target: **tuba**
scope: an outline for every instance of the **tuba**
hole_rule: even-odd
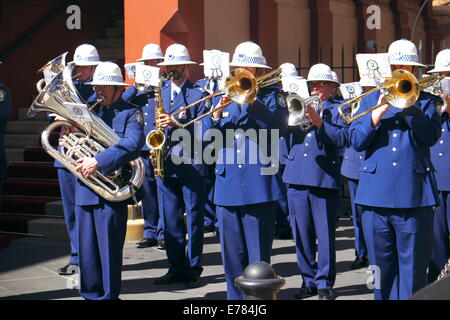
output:
[[[307,106],[312,105],[318,114],[322,117],[323,110],[322,103],[321,99],[316,95],[310,97],[306,99],[303,99],[298,95],[294,93],[289,93],[286,98],[286,102],[288,107],[289,116],[288,125],[291,126],[300,126],[301,130],[306,131],[310,129],[313,126],[312,123],[305,119],[307,112]]]
[[[66,52],[61,55],[57,57],[50,61],[38,70],[37,73],[43,72],[42,73],[44,74],[44,78],[40,79],[36,84],[37,91],[40,93],[51,80],[56,75],[66,67],[65,59],[68,52]]]
[[[151,162],[154,169],[155,177],[164,178],[164,162],[167,151],[166,138],[164,131],[158,120],[160,114],[166,113],[163,104],[161,90],[163,81],[167,80],[171,78],[172,74],[169,74],[168,76],[160,78],[159,82],[158,87],[155,88],[155,100],[156,104],[155,109],[156,129],[151,131],[146,137],[146,145],[150,148],[151,152]]]
[[[85,104],[78,94],[72,80],[73,64],[69,64],[53,78],[51,82],[42,89],[28,110],[27,116],[31,118],[39,112],[44,111],[54,113],[68,120],[66,121],[55,121],[44,129],[41,136],[41,142],[46,152],[56,160],[61,163],[72,173],[98,195],[109,201],[117,202],[126,200],[132,197],[136,201],[134,195],[136,190],[142,185],[144,176],[144,167],[142,159],[138,158],[130,162],[108,175],[104,175],[98,170],[88,178],[76,171],[76,161],[81,158],[88,157],[93,157],[98,153],[119,142],[120,138],[101,118],[90,112],[92,121],[74,120],[65,103]],[[49,139],[52,132],[58,130],[62,127],[70,127],[74,125],[79,130],[68,134],[59,139],[60,151],[50,144]],[[98,103],[103,98],[99,96]]]

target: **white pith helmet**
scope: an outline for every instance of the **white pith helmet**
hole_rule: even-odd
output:
[[[419,58],[416,47],[414,43],[410,41],[405,39],[401,39],[393,42],[389,47],[388,51],[390,63],[392,65],[410,65],[414,66],[425,67],[425,65],[419,63]]]
[[[438,72],[450,72],[450,49],[444,49],[438,53],[436,57],[434,69],[433,69],[427,72],[429,73]]]
[[[312,66],[309,71],[307,79],[308,82],[317,81],[327,81],[335,83],[339,85],[339,82],[336,81],[333,76],[331,68],[328,65],[321,63]]]
[[[236,47],[230,66],[237,67],[250,67],[272,69],[267,65],[266,58],[262,54],[262,50],[260,46],[255,43],[251,41],[247,41],[240,44]]]
[[[189,53],[187,49],[184,45],[176,43],[171,45],[170,45],[166,50],[164,58],[164,62],[158,63],[158,66],[177,65],[192,64],[196,64],[196,62],[190,61],[190,57]]]
[[[98,65],[94,73],[92,82],[86,83],[92,85],[101,85],[124,86],[128,86],[128,84],[123,82],[123,78],[122,73],[120,67],[116,64],[112,62],[102,62],[98,64]]]
[[[72,63],[73,62],[76,66],[89,66],[98,65],[100,62],[99,55],[97,50],[93,45],[87,44],[83,44],[79,46],[75,50]]]
[[[152,60],[159,59],[164,59],[160,46],[154,43],[150,43],[150,44],[145,45],[142,52],[142,57],[139,59],[136,60],[138,61]]]

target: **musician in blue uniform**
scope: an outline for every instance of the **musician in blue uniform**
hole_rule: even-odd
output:
[[[189,135],[187,139],[194,147],[194,125],[190,125],[183,129],[177,129],[178,125],[169,115],[183,107],[198,101],[205,96],[205,91],[188,80],[187,73],[190,65],[195,64],[190,58],[187,48],[183,45],[175,43],[169,46],[166,50],[164,60],[159,66],[164,66],[167,74],[172,74],[171,79],[164,83],[162,90],[162,99],[165,113],[161,113],[157,120],[165,130],[168,151],[164,162],[165,170],[165,175],[163,179],[157,177],[158,194],[160,213],[164,220],[164,237],[166,248],[166,252],[170,266],[168,272],[163,276],[155,279],[154,284],[161,285],[177,282],[184,282],[187,288],[194,288],[200,286],[200,276],[203,270],[201,260],[203,248],[203,226],[206,191],[205,186],[205,177],[207,173],[207,167],[196,156],[201,156],[195,148],[189,149],[185,148],[186,141],[181,136]],[[205,103],[199,103],[194,107],[179,113],[175,116],[178,123],[185,123],[197,117],[205,112]],[[152,100],[152,104],[149,103],[149,108],[155,108],[155,100]],[[184,212],[186,212],[186,226],[183,219]],[[186,232],[190,238],[186,246]]]
[[[137,63],[142,63],[148,66],[157,67],[158,63],[162,62],[164,57],[163,56],[162,51],[159,45],[154,43],[146,44],[143,49],[141,58],[137,59]],[[135,86],[131,86],[125,90],[121,98],[126,101],[130,101],[139,95],[143,93],[139,92]]]
[[[242,275],[248,264],[258,261],[270,262],[270,252],[272,243],[277,201],[284,198],[282,181],[278,170],[279,158],[263,159],[260,152],[273,155],[278,153],[278,144],[283,114],[283,110],[287,111],[284,95],[275,87],[267,87],[259,89],[255,102],[247,104],[232,103],[224,109],[220,107],[231,100],[229,96],[223,96],[213,115],[204,119],[203,125],[207,135],[210,128],[220,129],[223,139],[223,146],[217,150],[216,176],[214,200],[220,233],[221,251],[227,285],[227,299],[238,300],[243,298],[243,293],[234,285],[234,280]],[[239,44],[236,48],[230,66],[245,68],[256,76],[261,75],[264,69],[269,69],[260,46],[250,41]],[[259,136],[260,132],[267,132],[267,141]],[[287,126],[287,113],[285,122]]]
[[[450,210],[449,206],[450,184],[450,161],[449,157],[450,153],[450,121],[449,117],[450,113],[450,99],[448,95],[446,96],[447,108],[442,115],[442,135],[439,141],[431,149],[431,158],[436,171],[435,173],[438,187],[440,204],[435,210],[433,238],[431,260],[428,272],[428,282],[432,282],[436,280],[438,276],[450,257],[449,236],[449,224]],[[439,73],[450,78],[450,49],[444,49],[436,55],[435,67],[431,70],[427,73]]]
[[[320,63],[311,67],[307,80],[311,95],[318,95],[322,103],[322,116],[309,104],[306,118],[311,124],[309,129],[305,131],[298,127],[291,127],[288,144],[290,148],[283,177],[283,181],[288,184],[288,200],[294,237],[296,245],[297,260],[303,281],[302,286],[294,298],[303,299],[319,294],[319,299],[334,299],[333,287],[336,274],[335,235],[339,197],[339,189],[341,185],[339,154],[339,148],[343,148],[347,144],[348,138],[347,124],[338,115],[337,105],[340,103],[333,99],[332,95],[337,84],[333,78],[330,67]],[[318,257],[316,261],[316,239],[318,243],[317,253]]]
[[[132,199],[114,202],[106,200],[90,189],[77,178],[75,203],[79,226],[79,255],[80,277],[80,293],[82,297],[93,300],[118,299],[121,289],[122,254],[125,238],[127,222],[127,205],[131,203]],[[109,62],[103,62],[98,65],[93,77],[93,81],[88,84],[95,86],[96,95],[103,97],[98,115],[120,138],[117,144],[110,146],[93,157],[88,157],[77,160],[76,170],[88,178],[97,170],[106,175],[122,167],[138,157],[144,143],[143,128],[143,119],[141,111],[120,98],[127,83],[124,83],[120,68],[116,64]]]
[[[374,299],[407,299],[426,284],[426,271],[430,258],[433,227],[433,207],[439,204],[437,189],[430,156],[430,149],[438,140],[441,134],[441,121],[436,109],[437,97],[421,92],[417,102],[408,108],[400,109],[386,103],[385,97],[377,91],[362,99],[358,114],[380,103],[384,103],[382,106],[353,121],[350,127],[350,137],[353,148],[358,152],[365,151],[365,158],[362,165],[355,203],[363,206],[363,217],[367,213],[371,216],[372,232],[366,233],[366,239],[374,245],[374,261],[370,261],[376,269],[375,279],[381,279],[375,285]],[[413,42],[406,40],[398,40],[391,44],[388,51],[392,70],[402,69],[413,71],[416,66],[424,66],[418,62],[417,50]]]
[[[75,194],[76,176],[64,167],[64,165],[55,160],[54,165],[57,169],[60,192],[66,226],[69,237],[71,249],[71,255],[68,264],[58,269],[59,275],[70,275],[76,272],[78,264],[78,231],[77,220],[75,210]],[[73,82],[81,97],[87,102],[92,104],[95,100],[95,93],[92,86],[85,84],[91,81],[96,67],[100,61],[97,50],[93,45],[87,44],[82,44],[76,48],[72,62],[75,66],[73,70],[73,74],[74,78]],[[54,117],[56,121],[59,118],[55,115],[50,113],[49,118]],[[65,127],[60,134],[65,135]]]
[[[0,82],[0,198],[3,194],[3,182],[6,175],[7,169],[7,161],[5,151],[4,140],[4,136],[9,117],[12,104],[11,100],[11,96],[9,90],[6,85]]]
[[[362,210],[361,206],[355,203],[354,202],[359,179],[361,165],[365,156],[364,152],[358,152],[354,150],[349,141],[348,145],[345,149],[341,169],[342,176],[347,178],[348,191],[350,200],[355,239],[355,259],[350,268],[354,270],[367,267],[369,262],[368,255],[369,257],[369,249],[366,244],[364,233]],[[364,93],[376,85],[375,81],[369,78],[361,78],[360,83]],[[349,106],[351,115],[354,115],[357,111],[360,105],[360,101],[356,101],[356,108]]]
[[[163,227],[163,220],[159,213],[158,199],[157,194],[157,186],[153,168],[150,159],[150,154],[149,147],[145,144],[141,152],[141,156],[144,162],[145,168],[145,177],[142,188],[143,192],[142,206],[144,222],[144,232],[142,241],[136,243],[136,248],[145,248],[157,246],[158,249],[165,250]],[[137,105],[142,108],[145,123],[144,132],[145,137],[151,130],[155,129],[155,114],[154,107],[149,107],[150,101],[154,99],[154,88],[150,87],[145,91],[138,91],[134,85],[128,88],[122,95],[122,99]],[[143,48],[142,55],[137,61],[156,68],[158,63],[162,62],[163,58],[161,48],[156,43],[150,43]]]
[[[205,232],[214,232],[217,236],[218,232],[218,224],[216,214],[216,207],[214,201],[215,167],[213,163],[208,166],[208,173],[206,177],[206,188],[207,196],[205,201],[205,205],[204,228]],[[220,78],[219,76],[215,77],[209,78],[204,78],[197,81],[196,85],[204,89],[209,95],[219,90],[219,86],[218,82]],[[217,104],[219,97],[213,97],[215,98],[206,101],[204,106],[208,109]]]

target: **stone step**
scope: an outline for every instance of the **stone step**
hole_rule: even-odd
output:
[[[36,219],[30,220],[28,223],[28,233],[34,234],[38,234],[43,235],[49,238],[63,241],[68,242],[69,240],[66,227],[65,222],[63,217],[44,217]]]
[[[51,180],[49,179],[21,179],[9,178],[4,181],[3,186],[3,194],[13,197],[14,196],[44,197],[60,197],[60,193],[59,184],[56,179]]]
[[[18,108],[18,120],[21,121],[47,121],[47,116],[46,112],[40,112],[38,113],[32,118],[31,119],[27,117],[28,107],[20,107],[22,108]]]
[[[123,51],[124,45],[124,39],[122,38],[114,38],[110,39],[99,39],[95,40],[95,45],[98,50],[102,50],[108,48],[121,48]]]
[[[99,54],[102,60],[105,61],[116,61],[124,58],[124,52],[123,48],[118,48],[120,49],[114,48],[106,48],[102,49],[98,49]]]
[[[124,36],[124,28],[120,28],[118,27],[116,28],[107,28],[106,30],[106,34],[107,38],[123,38]]]
[[[46,203],[45,208],[45,215],[58,216],[59,216],[63,217],[64,215],[63,207],[61,199],[57,201],[54,201]]]
[[[9,121],[6,130],[6,134],[39,134],[49,125],[49,121],[29,120],[27,121]]]
[[[28,146],[38,146],[40,142],[40,138],[38,135],[28,134],[6,134],[4,140],[5,144],[5,148],[13,148],[11,149],[18,148],[24,148]]]
[[[5,149],[5,150],[7,162],[23,162],[24,160],[24,150],[26,149],[20,148],[14,149],[9,148]]]

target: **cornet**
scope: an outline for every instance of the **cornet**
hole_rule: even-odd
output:
[[[299,126],[304,131],[309,130],[313,125],[310,121],[306,120],[307,108],[308,105],[313,105],[313,107],[320,116],[321,118],[323,111],[322,102],[320,98],[316,95],[310,97],[306,99],[302,99],[301,97],[294,93],[289,93],[286,98],[286,102],[288,107],[289,115],[288,126]]]
[[[256,77],[250,72],[242,68],[238,68],[230,72],[230,76],[226,80],[224,89],[218,91],[195,102],[171,114],[171,119],[180,127],[184,128],[197,121],[202,119],[207,116],[212,114],[215,110],[215,108],[211,108],[211,110],[185,124],[180,123],[175,117],[178,114],[204,101],[219,95],[224,94],[228,95],[232,100],[226,104],[221,106],[221,109],[233,102],[240,104],[245,104],[254,102],[256,98],[259,89],[276,83],[281,81],[281,69],[277,69],[258,77]]]
[[[418,81],[416,77],[410,72],[405,70],[400,69],[394,71],[391,78],[387,78],[382,85],[372,89],[357,97],[349,100],[346,102],[338,106],[339,113],[344,120],[349,123],[363,116],[384,105],[384,103],[381,103],[353,117],[348,117],[343,111],[343,107],[349,105],[378,90],[382,90],[382,92],[385,96],[388,103],[392,106],[403,109],[413,106],[419,97],[420,91],[441,81],[444,77],[437,74],[424,78]]]

